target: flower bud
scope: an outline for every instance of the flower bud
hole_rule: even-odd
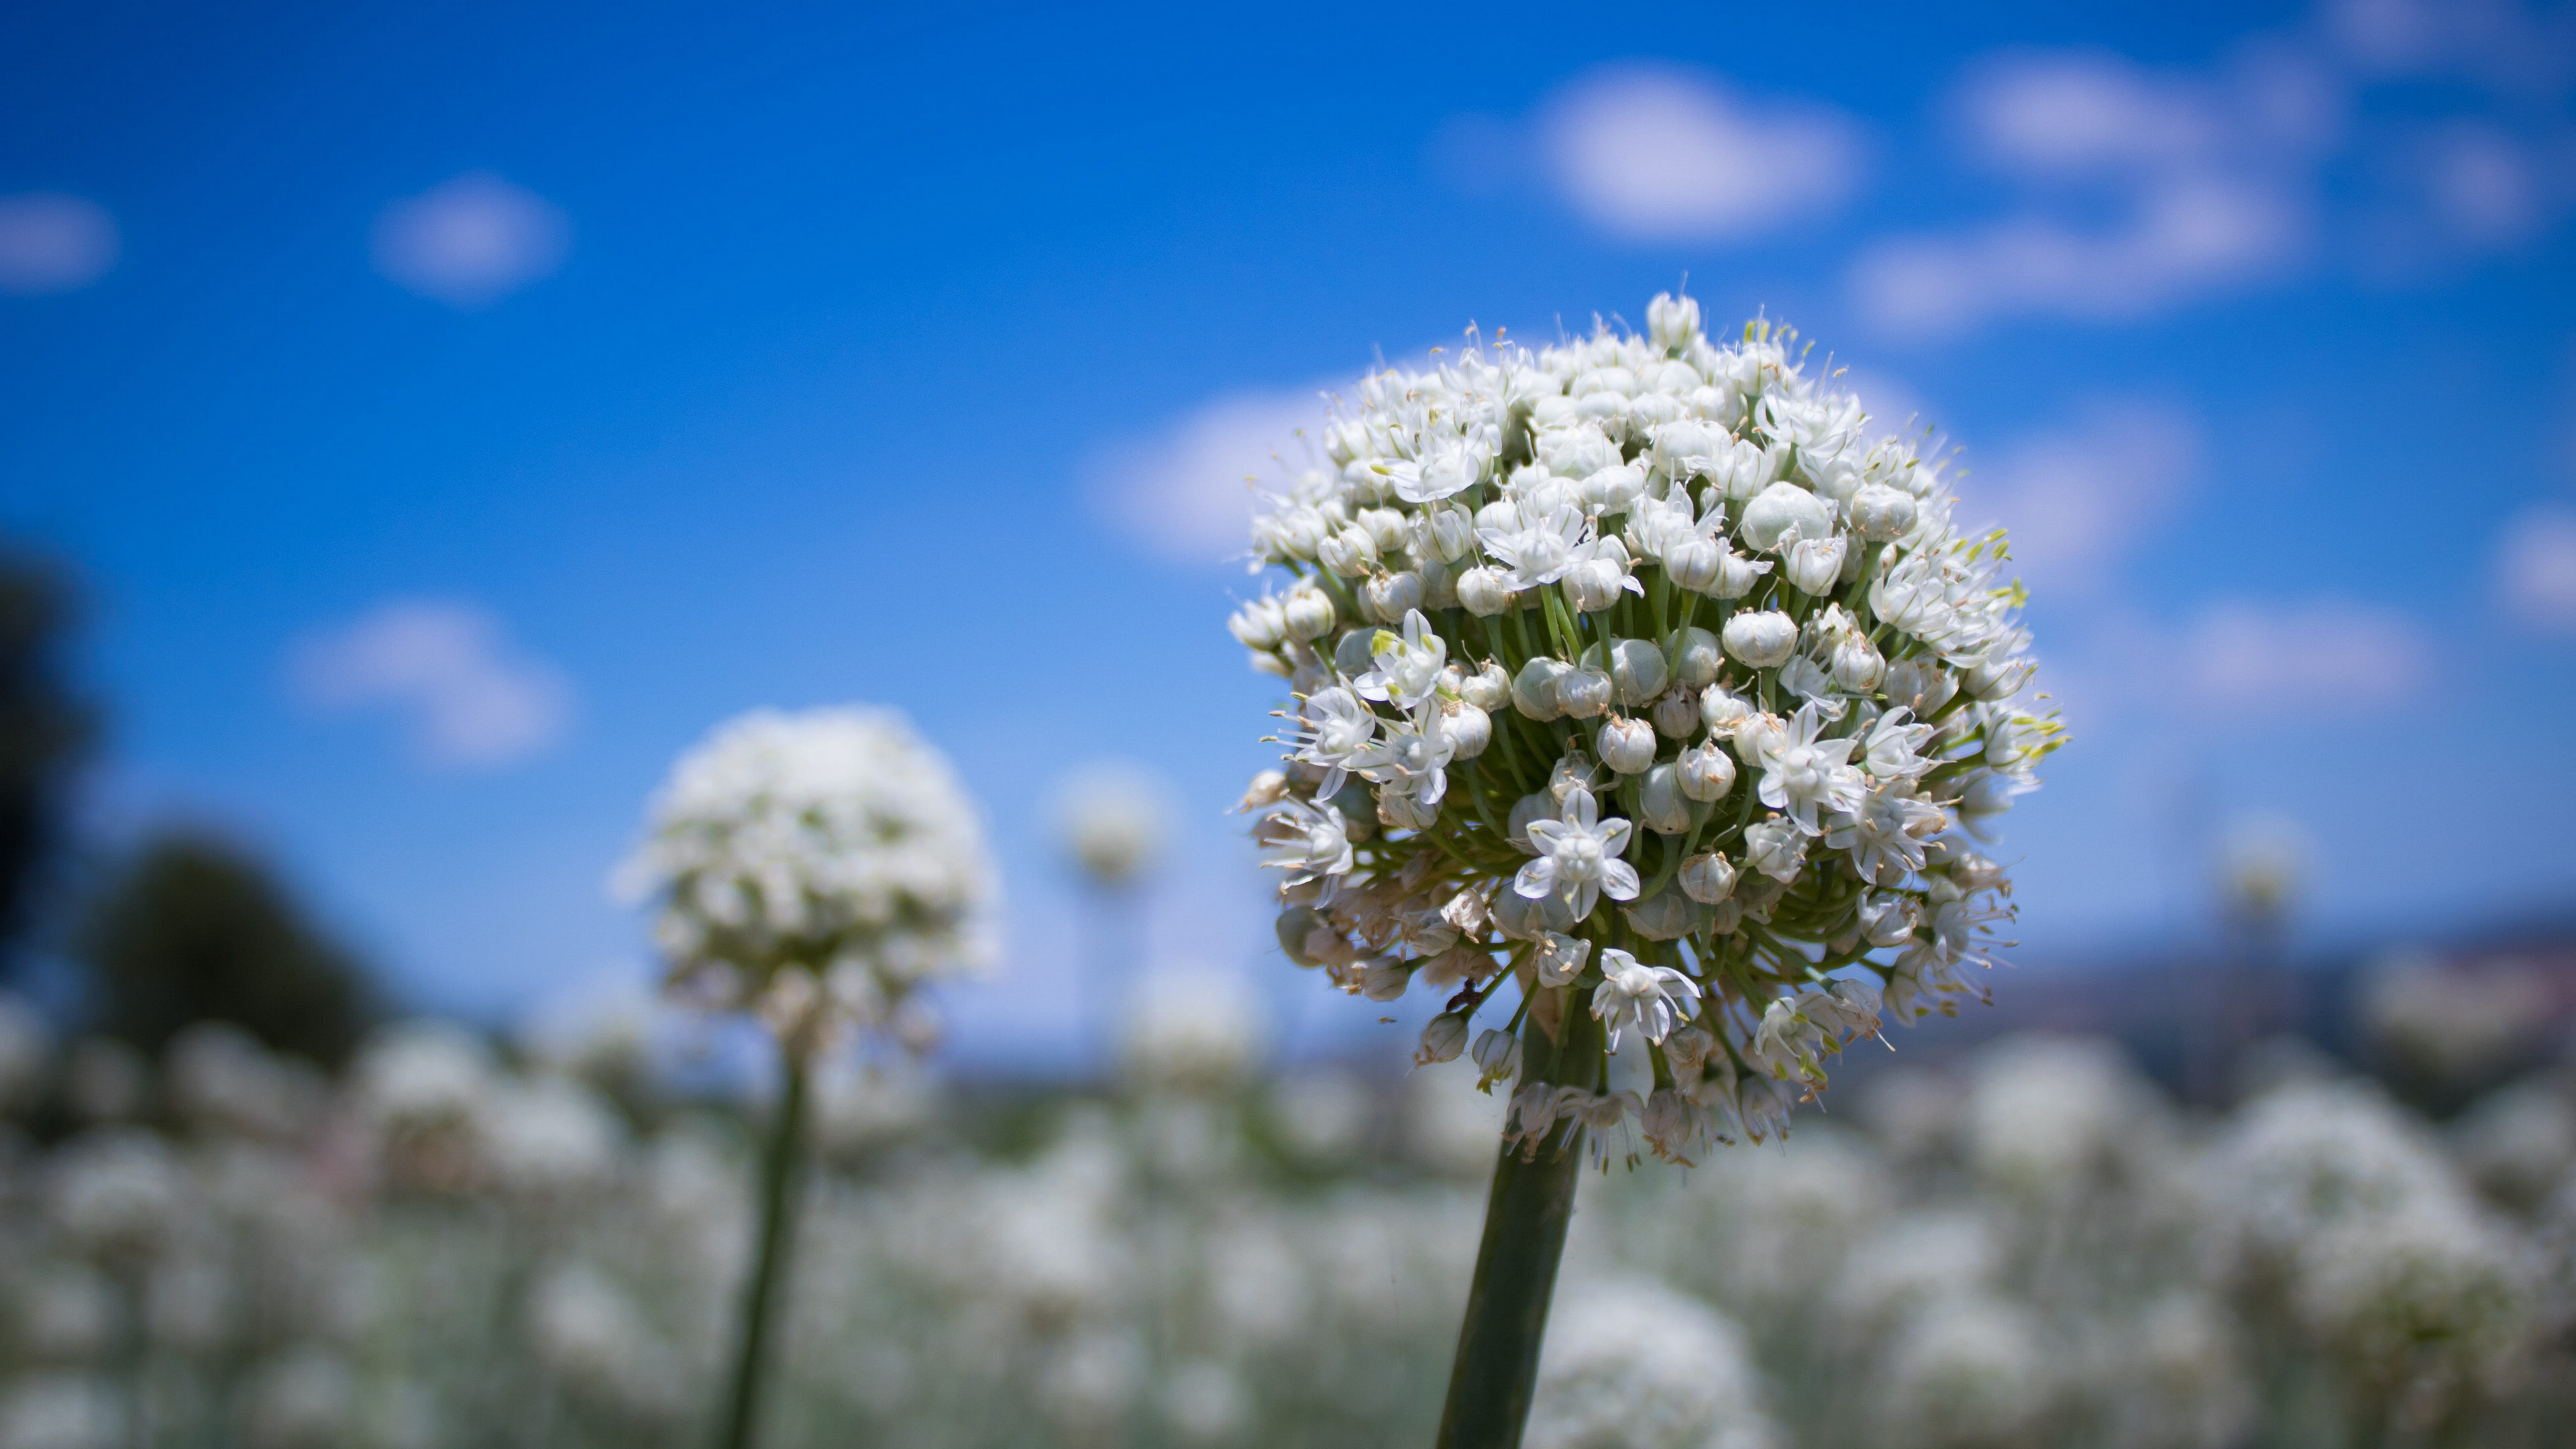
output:
[[[1305,944],[1311,934],[1320,929],[1328,929],[1319,913],[1305,906],[1293,906],[1279,914],[1275,924],[1275,935],[1282,951],[1298,967],[1313,968],[1321,963],[1308,951]]]
[[[1754,669],[1775,668],[1787,661],[1795,649],[1798,636],[1797,624],[1785,613],[1776,611],[1737,613],[1725,622],[1722,632],[1723,646],[1727,654]]]
[[[1956,693],[1957,685],[1936,663],[1918,659],[1903,659],[1890,664],[1882,682],[1890,703],[1910,708],[1918,718],[1928,718],[1939,711]]]
[[[1848,547],[1846,539],[1831,535],[1814,538],[1802,538],[1787,549],[1784,562],[1784,573],[1792,586],[1810,595],[1822,595],[1830,592],[1838,580]]]
[[[1372,621],[1385,624],[1400,624],[1408,611],[1422,607],[1426,593],[1424,582],[1418,573],[1409,570],[1372,577],[1362,584],[1360,594],[1363,610]]]
[[[1678,477],[1695,459],[1703,463],[1718,451],[1717,435],[1701,420],[1688,417],[1656,425],[1652,430],[1652,456],[1670,473]],[[1691,377],[1687,364],[1677,364]]]
[[[1561,660],[1539,655],[1526,662],[1511,683],[1511,700],[1514,708],[1526,717],[1541,721],[1553,721],[1567,713],[1561,696],[1560,681],[1572,671]]]
[[[1491,743],[1492,725],[1490,717],[1484,709],[1461,700],[1450,703],[1443,711],[1442,727],[1446,739],[1452,747],[1454,760],[1471,760],[1481,755]]]
[[[1667,680],[1666,665],[1662,650],[1651,641],[1639,639],[1618,639],[1610,646],[1611,673],[1618,702],[1623,706],[1636,707],[1648,704],[1664,691]]]
[[[1679,836],[1692,827],[1692,801],[1682,792],[1677,765],[1668,762],[1655,765],[1646,772],[1639,791],[1639,823],[1653,833]]]
[[[1461,606],[1476,617],[1492,617],[1510,608],[1512,596],[1502,571],[1491,566],[1478,566],[1461,573],[1456,580],[1455,591]]]
[[[1517,799],[1508,814],[1506,824],[1506,839],[1515,848],[1535,854],[1535,849],[1527,835],[1527,827],[1536,820],[1552,820],[1557,818],[1558,802],[1551,792],[1534,792]],[[1512,894],[1506,891],[1494,901],[1492,909],[1500,911],[1503,897]]]
[[[1741,598],[1750,593],[1773,567],[1772,562],[1751,560],[1726,549],[1723,554],[1717,579],[1705,592],[1711,597],[1722,600]]]
[[[1460,699],[1490,713],[1505,707],[1511,702],[1511,680],[1498,663],[1489,661],[1477,673],[1463,676],[1457,691]]]
[[[1649,338],[1655,347],[1666,352],[1674,352],[1686,346],[1700,332],[1700,311],[1696,301],[1686,296],[1678,298],[1659,293],[1648,305]]]
[[[1583,480],[1579,494],[1587,510],[1607,515],[1624,512],[1634,507],[1646,494],[1649,482],[1647,469],[1640,463],[1627,463],[1598,471]]]
[[[1915,499],[1903,490],[1881,483],[1870,483],[1862,486],[1853,496],[1848,506],[1853,534],[1867,541],[1882,542],[1899,538],[1912,530],[1917,520],[1918,507]]]
[[[1847,692],[1864,693],[1876,690],[1888,670],[1884,658],[1865,636],[1856,632],[1847,636],[1835,646],[1832,656],[1832,674],[1837,685]]]
[[[1700,724],[1699,704],[1695,694],[1685,688],[1675,688],[1664,695],[1655,704],[1652,717],[1656,731],[1667,738],[1686,739],[1698,731]]]
[[[1780,546],[1784,538],[1793,530],[1800,539],[1820,539],[1833,535],[1833,520],[1829,505],[1810,491],[1791,483],[1775,481],[1746,503],[1738,534],[1755,551],[1768,552]]]
[[[1520,1068],[1521,1045],[1517,1035],[1497,1029],[1488,1028],[1477,1036],[1472,1055],[1483,1077],[1489,1081],[1517,1077]]]
[[[1327,570],[1344,577],[1358,577],[1364,575],[1376,564],[1378,555],[1375,543],[1366,531],[1354,525],[1342,529],[1323,540],[1317,549],[1317,560]]]
[[[1570,606],[1579,614],[1599,613],[1615,607],[1624,592],[1641,588],[1629,572],[1624,550],[1615,536],[1604,540],[1601,551],[1571,565],[1560,579],[1560,585]]]
[[[1335,644],[1332,657],[1335,668],[1346,677],[1356,678],[1373,670],[1376,645],[1385,631],[1360,628],[1345,632]]]
[[[1910,897],[1892,894],[1874,894],[1863,899],[1858,914],[1862,936],[1874,947],[1885,948],[1907,944],[1911,940],[1916,924],[1915,908]]]
[[[1676,1071],[1684,1074],[1696,1072],[1716,1049],[1715,1036],[1704,1028],[1695,1025],[1680,1027],[1669,1035],[1664,1044],[1666,1056]]]
[[[1752,716],[1756,711],[1751,703],[1720,685],[1712,684],[1701,693],[1699,703],[1703,724],[1713,736],[1729,736],[1740,722]]]
[[[1694,592],[1706,593],[1719,581],[1727,550],[1715,540],[1695,535],[1666,547],[1661,555],[1666,574],[1674,586]]]
[[[1594,718],[1606,713],[1613,703],[1614,687],[1610,674],[1589,666],[1565,670],[1556,680],[1556,694],[1565,716],[1577,718]]]
[[[1682,792],[1694,801],[1714,802],[1725,797],[1734,784],[1737,773],[1735,763],[1713,739],[1682,752],[1677,762]]]
[[[1424,588],[1424,609],[1437,611],[1458,607],[1455,584],[1458,571],[1451,565],[1434,560],[1424,563],[1418,571],[1422,576]]]
[[[1654,763],[1657,747],[1655,732],[1645,721],[1615,715],[1601,726],[1596,737],[1597,752],[1604,763],[1616,773],[1633,775],[1645,772]]]
[[[1382,959],[1370,965],[1361,975],[1362,996],[1374,1002],[1390,1002],[1400,999],[1410,985],[1411,971],[1406,964],[1393,960]]]
[[[1714,851],[1688,857],[1680,866],[1677,879],[1681,889],[1693,900],[1710,906],[1727,899],[1735,886],[1736,871],[1723,855]]]
[[[1979,660],[1965,669],[1962,685],[1971,698],[1983,702],[1993,702],[2009,698],[2018,692],[2035,669],[2035,662],[1997,652]]]
[[[1421,552],[1445,562],[1455,562],[1473,552],[1476,546],[1474,517],[1463,507],[1451,504],[1429,509],[1417,516],[1415,528]]]
[[[1429,829],[1438,821],[1439,809],[1437,802],[1425,803],[1408,787],[1389,784],[1378,788],[1375,799],[1376,814],[1380,823],[1391,829],[1418,830]]]
[[[1260,809],[1286,798],[1288,791],[1287,779],[1284,772],[1275,768],[1262,770],[1253,776],[1237,807],[1239,811],[1247,812]]]
[[[1380,507],[1360,510],[1355,521],[1366,532],[1371,543],[1379,554],[1395,554],[1403,550],[1409,528],[1406,514],[1396,509]]]
[[[1469,1029],[1467,1017],[1456,1013],[1442,1013],[1426,1024],[1416,1056],[1417,1065],[1443,1063],[1457,1058],[1465,1045]]]
[[[1747,865],[1776,881],[1786,884],[1796,879],[1804,865],[1809,839],[1793,820],[1774,818],[1749,825],[1743,835]]]
[[[1267,545],[1270,551],[1284,559],[1312,559],[1330,527],[1319,511],[1309,506],[1300,506],[1269,513],[1256,520],[1255,531],[1256,541]]]
[[[1291,590],[1282,606],[1284,624],[1288,635],[1299,640],[1312,641],[1329,632],[1335,623],[1334,609],[1330,599],[1319,589],[1307,586]]]
[[[1674,677],[1679,684],[1695,689],[1715,683],[1722,666],[1723,658],[1718,637],[1710,631],[1693,626],[1677,631],[1678,645]]]
[[[1680,939],[1699,927],[1705,921],[1706,909],[1669,886],[1624,908],[1622,914],[1635,932],[1651,940],[1664,941]]]
[[[1264,651],[1274,649],[1286,638],[1286,623],[1283,609],[1276,599],[1266,597],[1246,602],[1229,618],[1229,628],[1239,642],[1249,649]]]

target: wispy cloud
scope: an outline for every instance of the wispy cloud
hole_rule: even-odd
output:
[[[1632,62],[1595,68],[1557,87],[1524,119],[1478,114],[1452,117],[1430,141],[1430,162],[1453,185],[1472,194],[1497,194],[1534,175],[1555,200],[1615,240],[1648,244],[1733,242],[1835,210],[1858,189],[1867,151],[1858,122],[1825,104],[1758,98],[1711,73],[1664,63]]]
[[[1537,113],[1540,154],[1562,196],[1579,214],[1615,236],[1646,242],[1727,241],[1747,237],[1799,218],[1831,210],[1848,198],[1860,180],[1863,152],[1857,126],[1843,114],[1820,105],[1757,101],[1715,77],[1676,67],[1636,64],[1601,69],[1579,77],[1554,94]]]
[[[2349,0],[2324,6],[2314,23],[2247,40],[2207,67],[2154,69],[2099,51],[2018,51],[1989,57],[1965,69],[1948,98],[1959,162],[2005,181],[2009,198],[1992,216],[1950,227],[1888,236],[1858,252],[1849,268],[1848,289],[1859,312],[1896,337],[1939,338],[2019,315],[2114,321],[2141,318],[2334,263],[2383,281],[2527,243],[2576,205],[2576,144],[2560,103],[2576,73],[2576,21],[2539,15],[2507,0],[2437,7],[2418,0]],[[2467,82],[2437,107],[2363,113],[2373,86],[2432,75]]]
[[[2056,591],[2095,596],[2117,582],[2118,566],[2148,542],[2199,486],[2203,469],[2203,438],[2196,418],[2172,404],[2142,399],[2110,399],[2080,408],[2071,425],[2026,437],[2002,450],[1991,465],[1972,464],[1960,485],[1963,519],[1972,523],[1999,521],[2011,530],[2013,557],[2023,575]]]
[[[2261,715],[2355,716],[2375,713],[2418,698],[2433,676],[2434,652],[2427,631],[2411,615],[2383,607],[2333,598],[2283,603],[2225,602],[2206,609],[2183,637],[2180,658],[2183,679],[2197,701]]]
[[[82,197],[55,193],[31,193],[0,197],[0,293],[27,296],[67,293],[91,284],[113,267],[120,253],[120,235],[113,217],[100,204]]]
[[[474,769],[504,766],[538,754],[561,738],[571,719],[574,691],[559,670],[512,648],[500,619],[484,608],[451,600],[392,600],[343,625],[317,633],[296,645],[289,658],[289,680],[299,700],[317,713],[333,715],[363,710],[387,710],[400,720],[415,758],[433,768]]]
[[[2311,68],[2277,55],[2219,78],[2155,72],[2103,53],[2030,52],[1997,57],[1971,69],[1952,98],[1965,158],[2014,182],[2021,196],[2005,217],[1959,230],[1888,238],[1860,253],[1850,280],[1857,306],[1890,333],[1942,336],[1997,317],[2036,312],[2106,320],[2133,317],[2283,270],[2304,254],[2312,230],[2311,161],[2337,129],[2340,98]]]
[[[2493,579],[2495,595],[2512,616],[2529,627],[2551,633],[2576,634],[2576,509],[2544,504],[2527,511],[2507,524],[2496,550]]]
[[[469,172],[385,207],[375,225],[372,251],[377,270],[403,287],[462,310],[485,307],[555,272],[570,248],[570,226],[563,213],[546,199],[486,171]]]
[[[1105,518],[1128,532],[1145,550],[1182,564],[1212,564],[1245,551],[1255,486],[1279,490],[1311,464],[1300,432],[1313,439],[1328,411],[1319,389],[1229,391],[1150,433],[1111,444],[1095,456],[1086,472],[1090,500]]]

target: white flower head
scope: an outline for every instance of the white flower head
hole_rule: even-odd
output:
[[[1451,995],[1423,1059],[1465,1054],[1483,1009],[1523,990],[1534,1031],[1574,1020],[1595,1053],[1634,1030],[1665,1041],[1691,1019],[1707,1047],[1668,1056],[1675,1075],[1631,1111],[1591,1061],[1556,1062],[1514,1098],[1513,1129],[1524,1150],[1643,1127],[1656,1155],[1685,1162],[1713,1134],[1768,1139],[1848,1038],[1978,993],[1964,973],[1990,965],[2011,890],[2002,867],[1966,850],[2036,778],[2063,731],[2030,693],[2029,640],[2003,534],[1959,532],[1943,454],[1926,435],[1877,429],[1860,400],[1785,330],[1763,321],[1713,336],[1688,298],[1657,298],[1644,336],[1611,325],[1538,349],[1474,338],[1427,368],[1379,367],[1343,393],[1309,472],[1256,504],[1254,569],[1275,573],[1227,626],[1259,672],[1288,682],[1281,760],[1245,795],[1265,864],[1279,872],[1282,948],[1347,992],[1374,997],[1421,982]],[[705,893],[710,918],[740,917],[751,887],[729,882]],[[1639,942],[1673,943],[1667,966],[1635,963]],[[1574,989],[1587,995],[1604,1028],[1580,1015]],[[1740,1007],[1781,1001],[1760,1020]]]
[[[627,893],[657,902],[656,932],[678,976],[716,968],[744,992],[734,1004],[748,1006],[780,971],[850,961],[869,971],[889,997],[900,998],[922,983],[982,965],[996,889],[977,811],[945,759],[891,710],[843,706],[792,713],[762,710],[726,723],[680,759],[650,810],[648,836],[620,872]]]

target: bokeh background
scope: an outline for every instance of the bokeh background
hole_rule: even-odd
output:
[[[1686,286],[1713,321],[1785,320],[1892,426],[1914,418],[1954,444],[1965,516],[2010,527],[2047,692],[2075,734],[2003,827],[2022,919],[1996,1004],[1856,1052],[1791,1145],[1585,1184],[1532,1449],[2555,1444],[2576,1401],[2576,8],[2557,0],[2102,5],[1029,7],[17,3],[0,19],[0,1448],[702,1444],[734,1342],[770,1053],[655,1010],[645,925],[608,887],[673,756],[744,709],[887,703],[954,759],[987,818],[1006,901],[994,973],[939,993],[947,1033],[929,1069],[822,1065],[768,1442],[1192,1446],[1428,1442],[1501,1110],[1464,1073],[1407,1069],[1427,1002],[1358,1003],[1284,964],[1236,802],[1279,694],[1228,636],[1253,483],[1286,477],[1333,386],[1477,335],[1549,342]],[[1068,851],[1067,815],[1142,831],[1133,886],[1103,890]]]

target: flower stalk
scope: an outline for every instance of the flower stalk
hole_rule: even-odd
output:
[[[1531,1150],[1507,1135],[1497,1160],[1477,1262],[1470,1288],[1437,1441],[1439,1449],[1518,1449],[1531,1406],[1548,1314],[1583,1162],[1580,1122],[1570,1125],[1560,1143]],[[1568,1038],[1562,1053],[1532,1014],[1522,1022],[1522,1050],[1530,1066],[1524,1081],[1556,1083],[1555,1071],[1560,1063],[1588,1063],[1598,1046],[1599,1025],[1586,1015],[1571,1012],[1562,1026]]]
[[[750,1449],[755,1437],[761,1392],[770,1356],[770,1342],[779,1313],[779,1285],[794,1249],[796,1199],[801,1186],[809,1069],[803,1055],[791,1047],[782,1050],[783,1090],[760,1163],[759,1214],[752,1272],[744,1291],[725,1412],[717,1442],[719,1449]]]

